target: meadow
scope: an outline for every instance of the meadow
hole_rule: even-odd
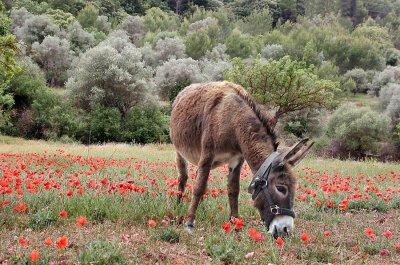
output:
[[[0,264],[182,264],[236,263],[245,264],[305,264],[326,263],[349,264],[396,264],[400,259],[400,165],[370,161],[359,162],[334,160],[309,157],[297,167],[298,183],[295,206],[296,215],[294,235],[283,240],[274,240],[260,222],[258,212],[253,208],[250,195],[246,191],[252,176],[247,165],[241,173],[240,219],[233,223],[228,222],[228,201],[226,191],[227,168],[223,167],[212,171],[207,192],[198,212],[195,233],[187,234],[182,225],[191,195],[191,188],[194,183],[196,168],[190,166],[190,178],[184,202],[181,206],[176,205],[177,187],[177,174],[174,151],[172,145],[136,145],[114,144],[84,146],[79,144],[64,144],[2,137],[0,143]]]

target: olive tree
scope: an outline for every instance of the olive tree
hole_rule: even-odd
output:
[[[27,44],[27,45],[31,45],[35,42],[42,42],[46,36],[56,36],[59,32],[59,28],[48,16],[44,15],[35,15],[26,19],[22,27],[16,29],[15,34],[18,40],[23,42]]]
[[[95,47],[82,54],[74,66],[66,86],[76,104],[81,108],[88,111],[93,110],[99,105],[105,107],[118,109],[124,119],[132,107],[148,99],[153,87],[150,78],[152,75],[152,70],[145,67],[140,50],[133,45],[124,31],[117,31],[110,35],[110,37]]]
[[[232,68],[226,73],[225,78],[230,81],[240,84],[246,89],[261,103],[271,110],[275,110],[275,121],[285,114],[290,112],[302,110],[308,108],[310,109],[330,106],[333,103],[335,94],[338,90],[338,83],[327,80],[320,79],[314,72],[314,68],[308,66],[303,62],[291,60],[287,55],[278,61],[272,60],[265,62],[259,60],[255,60],[248,64],[239,59],[234,60]]]

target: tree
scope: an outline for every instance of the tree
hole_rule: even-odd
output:
[[[306,65],[304,62],[293,61],[287,55],[278,61],[271,60],[266,62],[255,60],[248,65],[239,59],[234,60],[232,68],[226,73],[225,78],[230,81],[240,84],[245,88],[261,103],[271,110],[275,110],[275,121],[283,115],[290,112],[302,110],[308,108],[317,108],[330,106],[334,100],[335,94],[338,90],[338,83],[327,80],[320,79],[314,72],[314,68]]]
[[[67,71],[71,65],[73,58],[73,54],[70,48],[69,43],[67,40],[56,37],[51,36],[47,36],[42,43],[35,42],[32,46],[32,56],[34,59],[45,72],[46,78],[49,84],[53,86],[63,86],[67,78]]]
[[[239,30],[236,29],[232,31],[232,32],[228,37],[225,42],[225,44],[227,48],[227,52],[232,58],[234,57],[245,58],[249,57],[252,52],[252,43],[248,36],[242,34]]]
[[[95,42],[95,40],[94,36],[90,33],[84,30],[78,21],[73,22],[68,28],[67,33],[67,37],[70,43],[71,49],[77,53],[79,54],[80,53],[85,51],[93,46]]]
[[[127,32],[128,35],[133,43],[137,43],[146,33],[146,28],[144,22],[143,17],[137,16],[127,16],[122,22],[119,26],[119,28]]]
[[[133,106],[143,103],[149,100],[153,87],[150,77],[152,76],[152,70],[145,67],[140,50],[133,45],[124,31],[118,31],[111,34],[108,38],[97,46],[82,54],[71,72],[71,76],[68,80],[66,86],[73,100],[78,106],[86,111],[90,111],[99,106],[118,109],[123,119],[126,118],[128,113]]]
[[[56,36],[59,32],[59,28],[48,16],[44,15],[35,15],[30,17],[24,22],[23,26],[17,29],[15,33],[19,41],[23,41],[25,43],[29,46],[36,42],[41,43],[46,36]]]
[[[92,4],[90,3],[86,5],[85,8],[80,11],[77,16],[78,21],[79,21],[83,28],[86,28],[95,27],[96,22],[99,14],[99,9]]]

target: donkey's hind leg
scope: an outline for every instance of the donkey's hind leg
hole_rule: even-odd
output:
[[[236,158],[229,163],[228,188],[227,186],[229,200],[230,210],[230,218],[234,217],[238,217],[238,198],[240,190],[240,174],[241,168],[243,164],[243,158],[239,157],[241,158]]]
[[[188,177],[187,162],[178,152],[177,154],[177,158],[176,160],[179,174],[178,185],[178,189],[179,193],[178,198],[178,204],[180,203],[184,192]]]

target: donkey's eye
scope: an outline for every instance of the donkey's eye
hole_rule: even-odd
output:
[[[284,195],[286,195],[287,191],[287,188],[285,186],[281,185],[277,185],[276,188],[278,191]]]

